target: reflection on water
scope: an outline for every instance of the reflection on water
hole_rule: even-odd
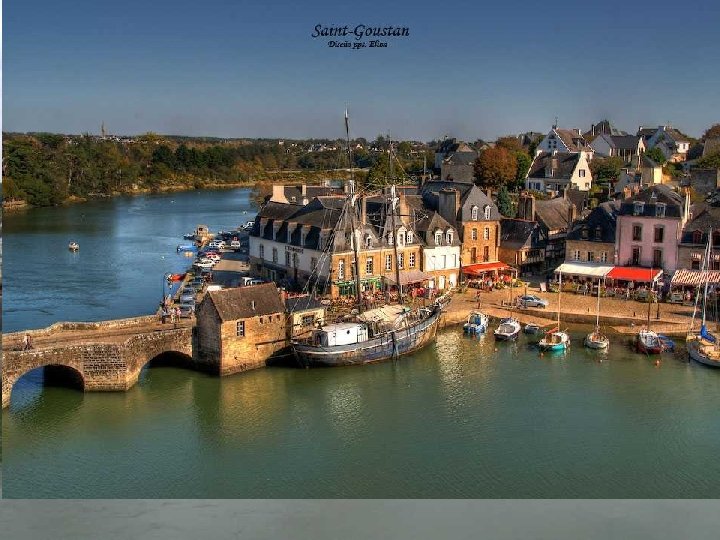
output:
[[[140,384],[126,393],[86,394],[63,388],[39,388],[35,372],[14,392],[10,410],[3,413],[4,495],[11,497],[370,497],[714,497],[719,495],[720,465],[714,456],[720,446],[718,372],[674,358],[667,357],[660,367],[616,342],[608,359],[600,363],[596,354],[577,346],[564,356],[539,355],[523,335],[516,344],[495,343],[491,336],[479,340],[467,339],[457,330],[440,333],[436,345],[398,361],[362,367],[311,370],[268,368],[221,379],[173,367],[151,367],[143,373]]]

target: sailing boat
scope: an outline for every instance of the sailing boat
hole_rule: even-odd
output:
[[[305,366],[332,366],[364,364],[392,359],[418,350],[434,340],[442,311],[441,305],[436,302],[429,307],[423,307],[412,310],[404,306],[386,306],[363,313],[359,264],[359,244],[357,231],[362,229],[363,223],[358,227],[355,222],[358,195],[351,192],[344,208],[352,232],[350,236],[354,258],[355,289],[357,316],[351,321],[326,325],[313,331],[309,340],[292,340],[292,350],[299,363]],[[394,228],[397,199],[393,184],[390,201]],[[402,287],[399,268],[396,263],[396,281],[398,285],[399,298],[402,302]],[[348,144],[348,155],[350,156],[348,117],[346,110],[345,121]],[[393,247],[397,261],[397,241],[393,241]]]
[[[517,319],[512,316],[512,284],[511,282],[509,291],[510,301],[510,316],[501,320],[500,324],[494,332],[495,339],[499,341],[508,341],[516,339],[521,330],[521,326]]]
[[[690,330],[688,333],[686,344],[688,352],[690,358],[704,365],[714,367],[720,367],[720,353],[717,338],[708,332],[706,325],[706,310],[709,279],[709,263],[712,252],[712,236],[711,231],[708,234],[708,243],[706,248],[704,264],[705,278],[702,313],[701,327],[699,332],[693,332],[692,328],[700,296],[700,289],[697,290],[694,312]]]
[[[653,288],[651,284],[651,290],[649,291],[648,302],[647,323],[646,327],[640,330],[636,337],[636,348],[637,352],[647,354],[660,354],[663,350],[663,345],[662,341],[656,332],[650,330],[650,318],[653,292]],[[651,269],[651,280],[652,278],[652,267]]]
[[[601,292],[600,281],[598,278],[598,289],[596,315],[596,323],[595,330],[586,336],[584,343],[586,347],[593,349],[606,349],[609,345],[609,341],[608,337],[601,333],[599,323],[600,301],[600,294]]]
[[[558,306],[557,317],[557,327],[548,331],[538,344],[541,350],[546,351],[564,351],[570,346],[570,339],[568,333],[560,330],[560,316],[561,302],[562,280],[562,275],[560,272],[559,277]]]

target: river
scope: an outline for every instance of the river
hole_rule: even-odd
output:
[[[471,340],[454,328],[440,333],[436,344],[398,361],[363,367],[305,370],[275,367],[220,379],[174,367],[146,367],[137,386],[125,393],[82,393],[69,388],[42,386],[42,371],[32,371],[16,384],[9,409],[3,412],[3,496],[8,497],[169,498],[389,498],[713,498],[720,495],[720,421],[720,371],[686,362],[683,352],[665,358],[659,366],[615,340],[606,356],[579,347],[584,329],[576,328],[572,335],[575,346],[568,354],[541,356],[525,335],[516,344],[497,344],[489,337]],[[214,228],[231,228],[253,217],[247,189],[122,198],[57,209],[37,209],[5,218],[4,318],[6,330],[44,326],[58,320],[91,320],[147,313],[159,302],[163,272],[180,270],[187,262],[174,253],[182,233],[203,222]],[[70,239],[81,243],[77,257],[66,251]]]

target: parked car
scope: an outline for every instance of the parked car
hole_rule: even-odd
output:
[[[241,248],[241,242],[238,240],[232,240],[230,243],[230,248],[236,250]]]
[[[545,308],[548,306],[549,302],[535,295],[524,295],[518,297],[518,305],[521,307],[534,307]]]
[[[240,282],[240,286],[249,286],[261,284],[266,282],[262,279],[258,278],[247,277],[243,277]]]
[[[251,229],[254,225],[254,221],[249,221],[245,224],[244,229],[247,230]]]
[[[182,303],[178,306],[180,310],[180,316],[185,318],[190,317],[195,314],[195,302],[191,303]]]

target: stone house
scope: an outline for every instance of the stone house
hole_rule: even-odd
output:
[[[208,366],[210,370],[220,375],[226,375],[264,366],[270,357],[288,345],[285,306],[276,285],[272,283],[208,292],[196,309],[196,334],[198,363]]]
[[[645,151],[645,145],[644,141],[641,137],[633,135],[616,135],[601,133],[590,144],[595,151],[595,155],[606,157],[620,157],[626,164],[641,154]]]
[[[690,170],[690,174],[688,182],[690,187],[698,194],[705,195],[715,192],[720,186],[720,169],[694,168]]]
[[[689,217],[689,199],[680,195],[665,185],[657,185],[644,190],[635,195],[620,201],[620,208],[618,212],[615,249],[616,255],[615,266],[635,266],[659,268],[671,274],[678,266],[678,245],[683,227]]]
[[[437,212],[430,210],[425,210],[422,206],[422,200],[419,196],[414,198],[416,213],[415,228],[424,243],[422,254],[422,270],[431,276],[428,283],[430,288],[442,289],[455,287],[459,282],[461,242],[460,236],[455,228]]]
[[[546,232],[536,221],[521,219],[504,218],[501,222],[501,236],[499,253],[500,261],[517,269],[522,274],[546,270],[545,258],[546,244],[547,239]]]
[[[701,266],[708,239],[708,235],[712,234],[712,247],[711,270],[720,270],[720,208],[703,202],[693,205],[689,221],[684,225],[678,247],[678,255],[677,268],[699,270]]]
[[[478,151],[466,143],[460,142],[452,138],[443,141],[435,153],[435,159],[434,168],[435,172],[439,174],[442,180],[452,180],[460,182],[472,182],[474,179],[474,163],[478,156]]]
[[[285,300],[285,304],[288,315],[288,339],[304,339],[310,337],[313,329],[324,323],[325,315],[325,307],[319,300],[311,295],[302,295],[300,296],[290,297]]]
[[[571,226],[566,238],[565,257],[565,262],[589,262],[614,264],[615,258],[615,241],[617,214],[620,208],[620,201],[611,201],[602,203],[592,210],[584,219],[576,220]]]

